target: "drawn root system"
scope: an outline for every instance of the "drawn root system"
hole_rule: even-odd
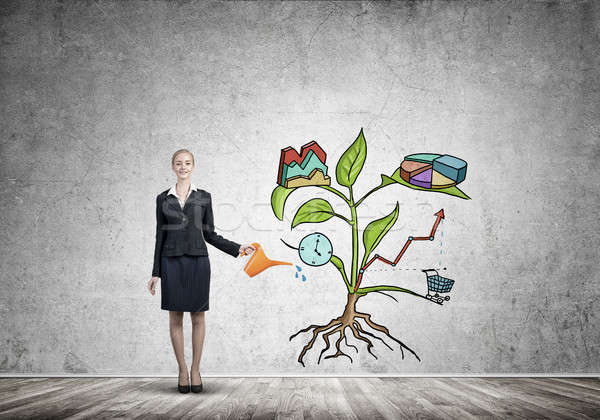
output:
[[[319,336],[322,336],[325,343],[325,347],[319,355],[318,364],[326,351],[331,347],[330,336],[338,337],[335,343],[335,353],[325,356],[322,360],[344,356],[348,357],[352,364],[353,360],[352,357],[343,351],[341,346],[342,340],[347,348],[352,347],[358,354],[358,348],[354,345],[347,343],[347,329],[349,329],[352,335],[357,339],[366,343],[368,352],[376,359],[378,358],[371,350],[374,345],[373,340],[379,340],[391,350],[395,350],[383,339],[375,335],[375,331],[382,333],[388,338],[400,344],[402,359],[404,359],[404,349],[411,353],[420,361],[418,355],[401,341],[391,335],[387,327],[376,323],[371,320],[371,315],[367,313],[357,312],[355,306],[359,296],[355,294],[349,294],[347,303],[343,314],[339,317],[331,320],[325,325],[320,325],[312,324],[290,336],[290,341],[296,336],[301,333],[307,332],[312,330],[312,336],[308,343],[304,346],[298,358],[298,362],[305,366],[303,359],[308,350],[312,348]],[[362,321],[365,325],[361,326]],[[374,332],[367,331],[370,329]]]

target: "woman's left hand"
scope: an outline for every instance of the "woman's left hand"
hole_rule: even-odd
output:
[[[253,245],[249,244],[245,245],[241,245],[239,251],[241,255],[248,255],[252,254],[255,250],[255,248]]]

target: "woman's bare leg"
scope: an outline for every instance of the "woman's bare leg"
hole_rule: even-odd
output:
[[[199,373],[200,362],[202,354],[203,346],[205,335],[205,312],[190,312],[192,324],[192,340],[193,352],[191,370],[191,385],[201,385],[201,379]]]
[[[187,365],[185,360],[184,351],[183,319],[183,312],[175,311],[169,311],[169,321],[171,341],[179,368],[180,385],[188,385],[189,383],[187,371]]]

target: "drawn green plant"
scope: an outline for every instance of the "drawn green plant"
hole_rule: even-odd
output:
[[[318,364],[325,352],[331,347],[330,338],[333,334],[339,333],[335,346],[336,353],[325,356],[324,359],[346,356],[352,363],[352,358],[341,350],[342,339],[348,347],[352,347],[358,352],[356,346],[348,344],[345,331],[348,327],[355,338],[366,343],[368,352],[376,358],[371,349],[373,345],[372,339],[380,340],[384,345],[393,350],[384,340],[369,331],[369,327],[381,333],[399,344],[403,359],[405,349],[411,353],[420,361],[418,355],[401,341],[391,335],[387,327],[373,322],[370,314],[356,311],[357,300],[371,293],[380,293],[396,299],[385,292],[399,292],[423,298],[425,297],[411,290],[393,285],[381,285],[366,287],[360,287],[362,277],[359,273],[360,267],[364,266],[375,249],[396,222],[398,217],[399,204],[387,215],[379,219],[371,221],[363,230],[363,257],[359,266],[359,234],[360,228],[358,224],[357,210],[366,198],[376,191],[393,184],[399,184],[413,189],[446,194],[464,199],[470,198],[455,186],[447,188],[433,190],[419,187],[406,182],[400,177],[400,167],[390,176],[381,174],[381,183],[366,193],[359,199],[355,199],[353,186],[362,170],[367,156],[367,145],[362,128],[356,139],[344,152],[337,163],[335,172],[337,183],[348,189],[348,195],[331,186],[318,185],[314,187],[329,191],[342,199],[348,206],[350,218],[336,212],[328,201],[320,198],[313,198],[303,203],[296,213],[291,224],[292,228],[304,223],[321,223],[337,216],[350,226],[352,238],[352,257],[349,276],[343,261],[334,254],[329,262],[333,264],[339,272],[347,290],[347,301],[342,315],[323,325],[312,324],[289,337],[290,341],[300,333],[312,330],[312,337],[302,350],[297,361],[304,366],[303,358],[307,351],[311,349],[321,333],[325,344],[318,358]],[[287,188],[278,185],[273,191],[271,197],[272,210],[279,220],[283,220],[285,203],[289,195],[297,189],[307,187]],[[359,321],[365,322],[364,328]]]

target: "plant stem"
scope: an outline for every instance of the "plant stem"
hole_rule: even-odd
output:
[[[345,283],[349,293],[353,293],[353,286],[354,286],[356,277],[353,270],[352,276],[352,287],[351,287],[346,275],[343,263],[339,257],[337,257],[343,266],[341,268],[334,264],[340,272]],[[317,185],[317,187],[321,188],[333,193],[343,199],[349,206],[352,212],[351,201],[340,191],[330,186],[322,185]],[[342,219],[355,228],[356,222],[356,212],[354,211],[353,215],[353,219],[351,220],[337,213],[333,212],[332,214]],[[356,249],[358,240],[357,239],[357,233],[356,235],[356,246],[353,241],[353,250]],[[353,269],[354,271],[354,261],[353,259]],[[351,190],[349,194],[352,194]],[[334,262],[330,261],[332,264]]]
[[[357,280],[358,262],[358,229],[357,220],[356,205],[354,204],[352,186],[349,186],[349,194],[350,198],[348,203],[350,207],[352,220],[352,258],[351,275],[352,289],[354,290],[355,285]]]
[[[385,187],[386,186],[390,184],[383,185],[383,184],[372,189],[368,192],[360,199],[356,202],[355,207],[358,207],[362,202],[364,200],[372,193],[376,191],[381,188]]]
[[[349,224],[352,225],[352,221],[349,219],[339,214],[334,212],[335,213],[329,213],[332,214],[337,217],[340,218],[345,221]]]
[[[318,185],[317,187],[324,189],[333,193],[337,195],[341,198],[348,204],[350,204],[350,202],[346,196],[340,191],[330,186],[322,185]]]

